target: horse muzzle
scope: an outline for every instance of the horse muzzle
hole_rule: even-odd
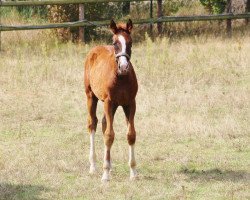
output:
[[[128,54],[124,53],[119,53],[121,54],[116,55],[116,57],[118,65],[118,75],[127,75],[129,73],[130,69],[130,61],[129,63],[130,56]]]
[[[128,74],[130,70],[129,69],[129,64],[125,65],[119,65],[118,68],[118,75],[127,75]]]

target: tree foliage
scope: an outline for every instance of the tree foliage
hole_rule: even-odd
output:
[[[127,9],[129,9],[129,5],[126,3],[91,3],[87,4],[84,4],[84,15],[86,19],[90,21],[109,20],[113,18],[118,19],[129,13],[128,12]],[[48,17],[49,21],[54,23],[79,21],[79,9],[78,5],[69,4],[71,5],[58,5],[48,6]],[[66,28],[64,29],[58,29],[54,32],[61,41],[66,41],[71,40],[76,41],[79,37],[78,28]],[[86,39],[90,40],[98,35],[96,31],[91,28],[85,28],[85,35]]]
[[[210,13],[217,14],[223,13],[225,11],[226,3],[227,5],[227,0],[200,0],[201,3]]]

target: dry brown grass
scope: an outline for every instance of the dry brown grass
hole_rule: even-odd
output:
[[[250,112],[249,108],[250,88],[250,39],[249,32],[244,36],[237,36],[230,40],[219,38],[193,38],[170,42],[164,38],[153,43],[149,39],[134,46],[132,60],[139,79],[139,90],[137,101],[136,125],[138,136],[136,151],[140,181],[129,182],[128,147],[125,135],[126,131],[122,110],[118,109],[115,120],[116,139],[112,148],[113,168],[112,181],[107,185],[102,185],[100,180],[103,150],[103,145],[100,124],[98,126],[96,141],[99,174],[93,177],[88,174],[88,155],[89,143],[86,125],[86,106],[83,84],[83,61],[86,54],[93,45],[80,46],[69,44],[64,45],[38,42],[33,45],[7,43],[9,36],[4,33],[5,38],[0,59],[0,199],[246,199],[250,198],[249,190],[250,162],[249,136]],[[102,113],[101,102],[98,109],[99,121]]]

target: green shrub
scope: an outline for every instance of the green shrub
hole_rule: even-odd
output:
[[[46,6],[17,6],[16,9],[21,15],[28,19],[33,17],[34,16],[38,16],[43,19],[46,19],[47,17],[47,13],[48,11]]]
[[[185,5],[186,5],[185,1],[183,0],[175,0],[173,1],[165,1],[163,4],[163,10],[164,8],[163,13],[166,15],[170,15],[175,13],[178,12],[179,9]]]
[[[117,19],[121,18],[128,13],[129,5],[126,3],[90,3],[84,5],[84,15],[86,20],[93,21],[109,20],[113,18]],[[79,9],[78,5],[69,4],[71,5],[58,5],[48,6],[48,17],[49,21],[55,23],[79,21]],[[67,41],[71,40],[73,41],[77,41],[79,35],[78,28],[72,27],[74,28],[56,29],[55,32],[60,41]],[[90,40],[102,36],[95,29],[86,27],[85,30],[85,39]]]
[[[227,5],[227,0],[200,0],[201,3],[210,13],[217,14],[223,13],[225,11],[226,3]]]

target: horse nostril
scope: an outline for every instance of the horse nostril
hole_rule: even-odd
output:
[[[129,71],[129,65],[125,64],[120,64],[118,67],[118,74],[121,75],[127,75]]]
[[[129,67],[127,66],[129,65],[125,65],[121,66],[121,68],[123,71],[127,71]]]

